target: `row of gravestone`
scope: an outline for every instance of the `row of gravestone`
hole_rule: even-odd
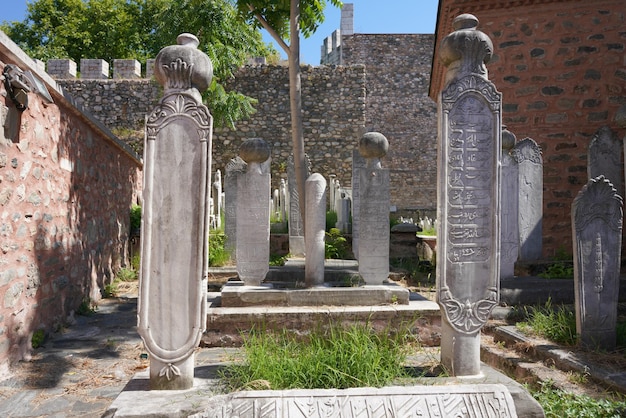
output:
[[[575,198],[573,202],[571,212],[574,264],[576,325],[580,343],[586,346],[608,350],[615,349],[617,333],[616,329],[620,278],[622,235],[624,183],[621,171],[622,142],[609,127],[604,126],[596,132],[588,148],[588,181]]]
[[[589,346],[612,350],[616,343],[616,328],[621,258],[624,182],[622,176],[622,142],[609,127],[603,126],[594,135],[588,147],[588,181],[573,201],[571,215],[574,263],[576,325],[581,344]],[[543,187],[542,182],[542,161],[540,149],[534,140],[527,138],[518,142],[512,133],[503,128],[502,141],[501,259],[500,278],[513,278],[515,261],[530,261],[541,258],[541,215]]]
[[[288,212],[283,208],[288,207],[289,241],[289,252],[294,256],[307,255],[307,263],[314,257],[305,240],[304,223],[301,215],[299,194],[295,182],[288,182],[288,191],[278,190],[274,194],[270,194],[269,148],[263,139],[255,138],[243,142],[239,155],[226,165],[224,200],[226,247],[235,260],[239,277],[246,285],[256,286],[261,284],[268,271],[269,251],[270,211],[273,206],[272,201],[276,201],[280,213]],[[355,168],[362,189],[360,202],[354,200],[354,192],[351,200],[346,189],[342,189],[331,179],[332,202],[336,205],[344,203],[337,225],[348,225],[349,209],[345,203],[354,201],[352,220],[359,219],[363,224],[359,226],[361,234],[356,234],[353,228],[353,252],[365,251],[366,256],[359,264],[359,273],[367,284],[380,284],[388,278],[389,266],[389,172],[381,166],[380,160],[388,151],[388,142],[383,135],[376,133],[366,133],[361,140],[359,151],[363,166]],[[324,194],[319,203],[306,203],[307,219],[309,213],[321,213],[321,231],[316,225],[313,231],[309,230],[308,236],[316,236],[321,246],[322,278],[323,274],[323,258],[326,209],[326,180],[321,191],[319,184],[312,195]],[[295,164],[291,155],[288,162],[288,174],[292,179]],[[354,240],[354,234],[366,237],[361,241]],[[310,165],[307,160],[307,174],[310,178]],[[311,222],[319,218],[311,215]],[[357,215],[354,208],[361,208]],[[317,278],[313,284],[319,284]]]

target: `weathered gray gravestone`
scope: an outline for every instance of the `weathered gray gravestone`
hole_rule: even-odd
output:
[[[380,160],[388,151],[389,144],[384,135],[376,132],[368,132],[362,136],[359,146],[359,152],[366,162],[366,166],[360,169],[360,178],[359,182],[360,198],[359,220],[358,224],[359,232],[358,246],[359,260],[359,274],[367,285],[379,285],[388,279],[389,271],[389,251],[390,237],[389,214],[390,190],[390,178],[389,169],[382,169]]]
[[[624,193],[624,184],[622,174],[622,164],[621,160],[622,150],[622,141],[618,139],[617,134],[607,126],[603,126],[596,132],[589,145],[588,154],[588,179],[594,179],[601,175],[608,179],[615,188],[621,197]]]
[[[236,228],[236,264],[238,276],[246,286],[259,286],[264,279],[269,269],[270,208],[270,193],[271,189],[270,166],[270,148],[266,141],[259,138],[253,138],[244,141],[240,148],[240,156],[247,163],[248,169],[239,179],[237,191]]]
[[[444,38],[440,51],[440,57],[447,70],[444,87],[439,96],[438,104],[439,122],[438,174],[437,299],[444,313],[442,317],[441,362],[454,376],[480,375],[480,331],[499,300],[500,227],[499,223],[500,205],[501,104],[501,95],[488,79],[485,63],[490,59],[493,49],[492,43],[488,36],[477,30],[478,20],[473,15],[463,14],[454,19],[453,26],[455,31]]]
[[[164,47],[156,57],[155,77],[164,87],[164,96],[147,118],[144,154],[144,212],[142,222],[142,239],[140,281],[138,311],[138,329],[150,357],[150,389],[186,389],[193,386],[194,370],[194,350],[198,345],[206,324],[206,301],[208,262],[208,229],[210,189],[212,125],[212,118],[208,110],[202,103],[200,92],[206,90],[212,78],[212,64],[208,57],[197,49],[199,39],[189,34],[181,34],[177,40],[179,45]]]
[[[615,123],[619,128],[626,129],[626,104],[623,104],[617,111],[614,117]],[[618,191],[623,197],[626,197],[624,193],[626,192],[623,188],[622,190]],[[626,147],[624,147],[624,160],[626,163]],[[623,141],[626,141],[626,137],[624,137]],[[625,175],[626,177],[626,170],[624,170]],[[626,180],[624,184],[626,188]]]
[[[359,260],[358,250],[359,234],[360,198],[360,177],[361,169],[365,167],[365,160],[361,155],[358,149],[353,150],[352,173],[352,247],[353,253],[356,259]]]
[[[293,154],[288,157],[287,171],[288,177],[289,201],[289,219],[288,223],[289,235],[289,251],[292,256],[304,256],[305,252],[304,231],[304,222],[301,215],[299,195],[296,180],[295,164]],[[310,176],[311,166],[310,159],[305,154],[306,177]]]
[[[519,172],[517,163],[510,153],[515,144],[516,139],[514,134],[509,131],[504,127],[502,133],[502,159],[501,214],[501,246],[500,279],[514,278],[514,267],[518,257],[519,249],[519,221],[518,216],[519,180],[518,178]]]
[[[616,326],[621,258],[621,248],[623,213],[623,200],[611,183],[603,175],[589,181],[578,194],[572,205],[572,232],[574,240],[574,257],[576,313],[576,329],[582,344],[590,347],[611,350],[616,346]]]
[[[306,181],[305,188],[306,186],[306,235],[305,239],[306,249],[305,272],[305,284],[307,288],[312,287],[324,285],[324,270],[325,248],[324,244],[325,232],[326,208],[326,180],[320,173],[313,173]]]
[[[221,226],[222,197],[222,186],[221,171],[217,169],[215,176],[215,180],[213,183],[212,193],[213,207],[213,215],[215,218],[215,227],[219,229]]]
[[[543,162],[540,148],[534,140],[529,137],[517,142],[511,153],[518,165],[519,177],[519,207],[519,260],[528,261],[537,260],[542,257],[542,227],[543,205]]]
[[[229,253],[232,261],[236,261],[236,222],[237,194],[239,178],[247,171],[247,163],[241,157],[237,156],[228,162],[225,168],[225,177],[224,181],[225,195],[225,223],[224,227],[225,239],[225,248]]]

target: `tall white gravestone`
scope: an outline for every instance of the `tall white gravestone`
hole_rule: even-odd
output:
[[[610,350],[614,349],[616,344],[616,326],[618,305],[623,213],[623,200],[611,183],[603,175],[589,181],[578,194],[572,205],[572,229],[574,254],[576,326],[582,344],[589,347]]]
[[[144,154],[144,212],[142,222],[142,239],[138,318],[138,329],[150,357],[150,389],[186,389],[193,386],[194,368],[194,352],[205,328],[208,257],[208,241],[212,130],[212,118],[208,110],[202,103],[200,92],[208,89],[212,76],[211,60],[197,48],[199,39],[189,34],[181,34],[177,40],[179,45],[166,47],[156,56],[155,77],[164,87],[164,96],[147,118]]]
[[[518,258],[519,248],[519,207],[519,172],[517,163],[510,153],[515,144],[516,140],[515,135],[503,127],[502,136],[502,152],[501,221],[501,251],[500,274],[501,279],[513,278],[515,264]]]
[[[366,166],[360,169],[360,178],[359,182],[360,194],[358,254],[359,252],[359,274],[367,285],[379,285],[388,279],[389,271],[389,252],[390,236],[389,213],[390,191],[390,174],[388,169],[382,169],[380,159],[387,154],[389,146],[388,141],[383,134],[375,132],[368,132],[362,136],[359,146],[359,152],[366,162]]]
[[[454,19],[453,26],[455,31],[444,38],[440,51],[440,57],[447,70],[445,84],[438,101],[439,123],[438,180],[437,299],[444,313],[442,317],[441,362],[453,376],[480,375],[480,331],[499,300],[500,223],[500,205],[501,95],[489,80],[485,66],[493,52],[492,43],[488,36],[477,30],[478,19],[472,15],[464,14]]]
[[[307,178],[305,185],[306,189],[306,232],[305,241],[306,248],[305,271],[305,284],[307,288],[324,285],[324,270],[325,248],[324,244],[325,234],[326,206],[326,180],[320,173],[315,173]]]
[[[225,223],[224,227],[225,239],[225,249],[230,253],[231,261],[236,261],[236,235],[237,227],[236,222],[237,216],[236,212],[237,208],[237,194],[239,179],[244,175],[247,170],[247,163],[241,157],[237,156],[228,162],[225,168],[225,177],[224,181],[225,191]]]
[[[221,223],[222,199],[222,186],[221,171],[217,169],[215,176],[215,180],[213,183],[212,193],[213,207],[213,215],[215,218],[215,228],[221,228]]]
[[[519,193],[518,200],[519,222],[518,226],[519,238],[519,260],[528,261],[542,259],[542,238],[543,194],[543,163],[540,146],[530,137],[517,142],[511,152],[518,166],[518,181]]]
[[[269,269],[270,208],[271,189],[270,166],[270,148],[266,141],[259,138],[254,138],[244,141],[240,148],[240,156],[247,164],[248,170],[239,178],[237,191],[236,228],[236,265],[239,278],[248,286],[259,286],[264,279]]]

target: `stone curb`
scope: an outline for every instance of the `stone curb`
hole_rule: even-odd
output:
[[[595,364],[591,367],[572,353],[548,342],[545,344],[534,344],[532,340],[521,333],[513,326],[500,326],[493,329],[494,342],[503,342],[508,346],[512,347],[519,344],[531,350],[530,354],[534,357],[544,362],[548,361],[554,364],[559,370],[576,372],[590,377],[594,381],[610,389],[626,394],[626,372],[613,372],[601,366]]]

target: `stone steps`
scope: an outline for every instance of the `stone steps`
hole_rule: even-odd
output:
[[[278,307],[272,306],[232,307],[221,307],[221,293],[209,293],[207,315],[207,329],[203,335],[201,344],[207,347],[222,346],[238,346],[242,344],[242,333],[254,329],[271,329],[292,331],[296,334],[302,334],[321,326],[326,326],[330,324],[371,323],[376,329],[383,330],[390,328],[402,329],[413,333],[423,346],[435,346],[440,344],[441,323],[440,310],[437,304],[415,293],[411,293],[407,304],[385,304],[370,306],[289,306]]]

